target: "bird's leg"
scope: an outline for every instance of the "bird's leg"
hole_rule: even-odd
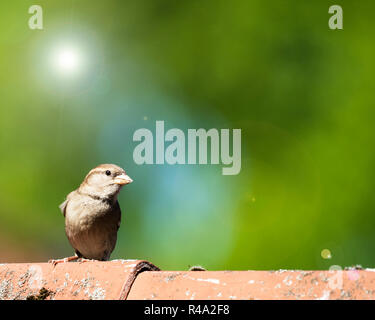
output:
[[[76,255],[74,256],[68,257],[61,259],[55,259],[57,260],[53,259],[49,260],[48,263],[53,263],[51,264],[55,267],[58,263],[64,263],[72,261],[79,259],[80,258]]]
[[[77,260],[79,263],[88,262],[98,261],[94,259],[87,259],[82,257]]]

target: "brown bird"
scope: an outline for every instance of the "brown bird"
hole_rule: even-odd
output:
[[[68,194],[65,201],[59,206],[65,218],[65,231],[68,239],[75,251],[76,255],[62,259],[49,261],[54,264],[80,259],[82,261],[95,259],[94,260],[108,261],[115,247],[117,239],[117,232],[119,228],[121,219],[121,210],[117,198],[120,191],[123,186],[133,181],[121,167],[111,164],[101,164],[89,172],[78,189]]]

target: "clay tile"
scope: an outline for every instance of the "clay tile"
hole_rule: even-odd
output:
[[[0,299],[141,299],[186,299],[190,300],[229,299],[316,299],[320,300],[331,299],[375,299],[375,269],[354,269],[342,271],[300,271],[290,270],[268,271],[162,271],[147,261],[135,260],[115,260],[108,262],[72,262],[59,264],[55,267],[48,263],[22,264],[0,264]]]
[[[104,299],[126,299],[133,283],[138,274],[144,271],[151,270],[157,270],[159,269],[147,261],[133,260],[116,260],[109,262],[71,262],[58,264],[54,267],[48,263],[40,263],[4,264],[0,265],[0,300],[5,299],[95,299],[99,300]]]
[[[288,271],[284,270],[276,271],[208,271],[186,272],[169,272],[165,271],[153,272],[146,272],[139,275],[133,285],[127,299],[177,299],[199,300],[218,299],[254,299],[277,300],[296,299],[317,300],[340,299],[375,299],[375,273],[371,269],[366,270],[330,271]]]

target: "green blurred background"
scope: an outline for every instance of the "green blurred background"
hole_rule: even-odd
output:
[[[101,163],[115,163],[125,168],[135,182],[121,191],[119,199],[124,215],[117,246],[111,258],[147,259],[163,269],[183,270],[198,263],[209,269],[327,269],[332,265],[352,265],[375,266],[374,137],[375,5],[374,1],[221,1],[181,1],[17,0],[0,2],[0,262],[40,261],[71,255],[73,251],[64,235],[64,218],[57,207],[68,193],[77,187],[91,168]],[[242,170],[238,176],[221,176],[221,165],[135,165],[132,155],[136,143],[132,141],[133,132],[139,128],[155,129],[155,120],[164,120],[167,128],[242,128]],[[80,54],[80,71],[73,74],[62,74],[53,62],[53,53],[62,46],[73,48]],[[42,5],[44,12],[44,30],[28,29],[28,8],[34,4]],[[342,5],[344,13],[344,30],[330,30],[328,8],[334,4]],[[324,259],[321,254],[323,248],[331,251],[331,259]]]

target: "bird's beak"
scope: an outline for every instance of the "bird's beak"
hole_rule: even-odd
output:
[[[124,185],[132,183],[133,181],[129,176],[125,174],[122,174],[120,175],[116,177],[115,176],[114,183],[120,185]]]

